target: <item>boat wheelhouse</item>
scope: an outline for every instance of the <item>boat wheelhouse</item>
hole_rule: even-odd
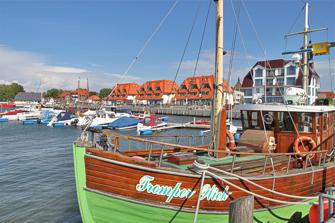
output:
[[[244,105],[237,105],[235,109],[240,111],[241,120],[244,131],[241,144],[250,145],[250,137],[257,141],[257,139],[251,136],[267,134],[274,137],[277,145],[276,148],[276,152],[283,153],[294,151],[294,142],[299,136],[309,137],[318,145],[322,142],[325,142],[320,145],[321,150],[329,150],[333,148],[334,142],[332,138],[334,133],[335,106],[306,106],[294,105],[272,104],[246,104]],[[323,140],[330,138],[327,142]],[[246,138],[249,143],[244,142]],[[267,152],[264,149],[263,152]]]

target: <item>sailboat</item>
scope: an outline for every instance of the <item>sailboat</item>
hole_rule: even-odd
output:
[[[216,0],[216,62],[215,81],[216,85],[212,109],[211,126],[211,143],[207,146],[190,146],[184,143],[179,144],[117,134],[106,130],[84,131],[73,146],[74,163],[77,195],[82,219],[84,223],[107,222],[139,223],[162,222],[179,222],[183,223],[196,222],[216,223],[228,222],[229,203],[247,195],[254,195],[255,222],[301,222],[307,215],[311,205],[308,201],[314,201],[319,193],[334,185],[335,180],[334,135],[335,107],[328,106],[272,105],[256,104],[240,108],[244,131],[239,140],[239,144],[227,150],[227,141],[226,110],[222,105],[223,57],[223,0]]]

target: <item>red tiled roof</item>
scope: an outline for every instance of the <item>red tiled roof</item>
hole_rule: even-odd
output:
[[[60,98],[64,98],[71,95],[71,92],[69,91],[65,91],[61,92],[58,96]]]
[[[70,93],[75,94],[82,96],[86,96],[89,95],[89,91],[86,89],[77,89],[75,90]]]
[[[102,99],[100,97],[96,95],[93,95],[89,97],[90,100],[95,101],[99,101]]]
[[[318,94],[320,94],[324,95],[328,98],[335,98],[335,93],[333,92],[318,92]]]
[[[117,84],[114,88],[112,93],[110,97],[108,97],[108,100],[123,101],[127,100],[127,99],[129,95],[135,96],[140,86],[136,83],[132,83],[125,83]]]

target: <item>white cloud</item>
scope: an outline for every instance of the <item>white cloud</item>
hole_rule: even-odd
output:
[[[132,81],[141,80],[141,78],[128,75],[115,74],[106,72],[96,72],[84,69],[85,68],[58,66],[48,64],[42,56],[34,53],[14,50],[0,44],[0,83],[7,84],[14,82],[22,84],[26,91],[40,91],[41,89],[44,91],[51,88],[74,89],[77,87],[78,76],[81,78],[81,87],[86,87],[86,78],[90,79],[89,80],[90,89],[94,90],[98,90],[102,88],[111,87],[118,82]]]
[[[25,88],[26,91],[39,91],[40,89],[45,90],[52,88],[73,89],[77,87],[78,76],[85,80],[81,85],[81,87],[86,87],[86,77],[89,79],[90,89],[97,90],[107,87],[112,87],[116,82],[134,81],[142,79],[134,76],[116,74],[105,72],[103,73],[87,70],[83,68],[60,66],[53,65],[46,63],[44,58],[40,55],[28,52],[14,50],[0,44],[0,83],[7,83],[16,82],[22,84]]]

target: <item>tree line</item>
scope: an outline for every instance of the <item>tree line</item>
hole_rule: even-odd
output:
[[[0,101],[9,101],[13,100],[17,93],[21,92],[25,92],[24,87],[22,85],[15,83],[11,83],[13,84],[0,84]]]
[[[11,84],[0,84],[0,101],[12,101],[19,92],[25,92],[24,87],[21,85],[17,83],[13,83]],[[60,94],[66,90],[54,88],[52,88],[43,93],[43,96],[49,98],[58,98]],[[100,92],[92,91],[89,92],[89,96],[96,95],[97,95],[101,98],[105,98],[111,93],[112,89],[110,88],[104,88],[99,91]]]
[[[51,98],[58,98],[61,93],[65,91],[66,90],[61,89],[53,88],[48,90],[44,93],[44,97]],[[96,95],[97,95],[101,98],[105,98],[111,93],[112,89],[110,88],[104,88],[99,91],[100,92],[93,91],[89,91],[89,96]]]

